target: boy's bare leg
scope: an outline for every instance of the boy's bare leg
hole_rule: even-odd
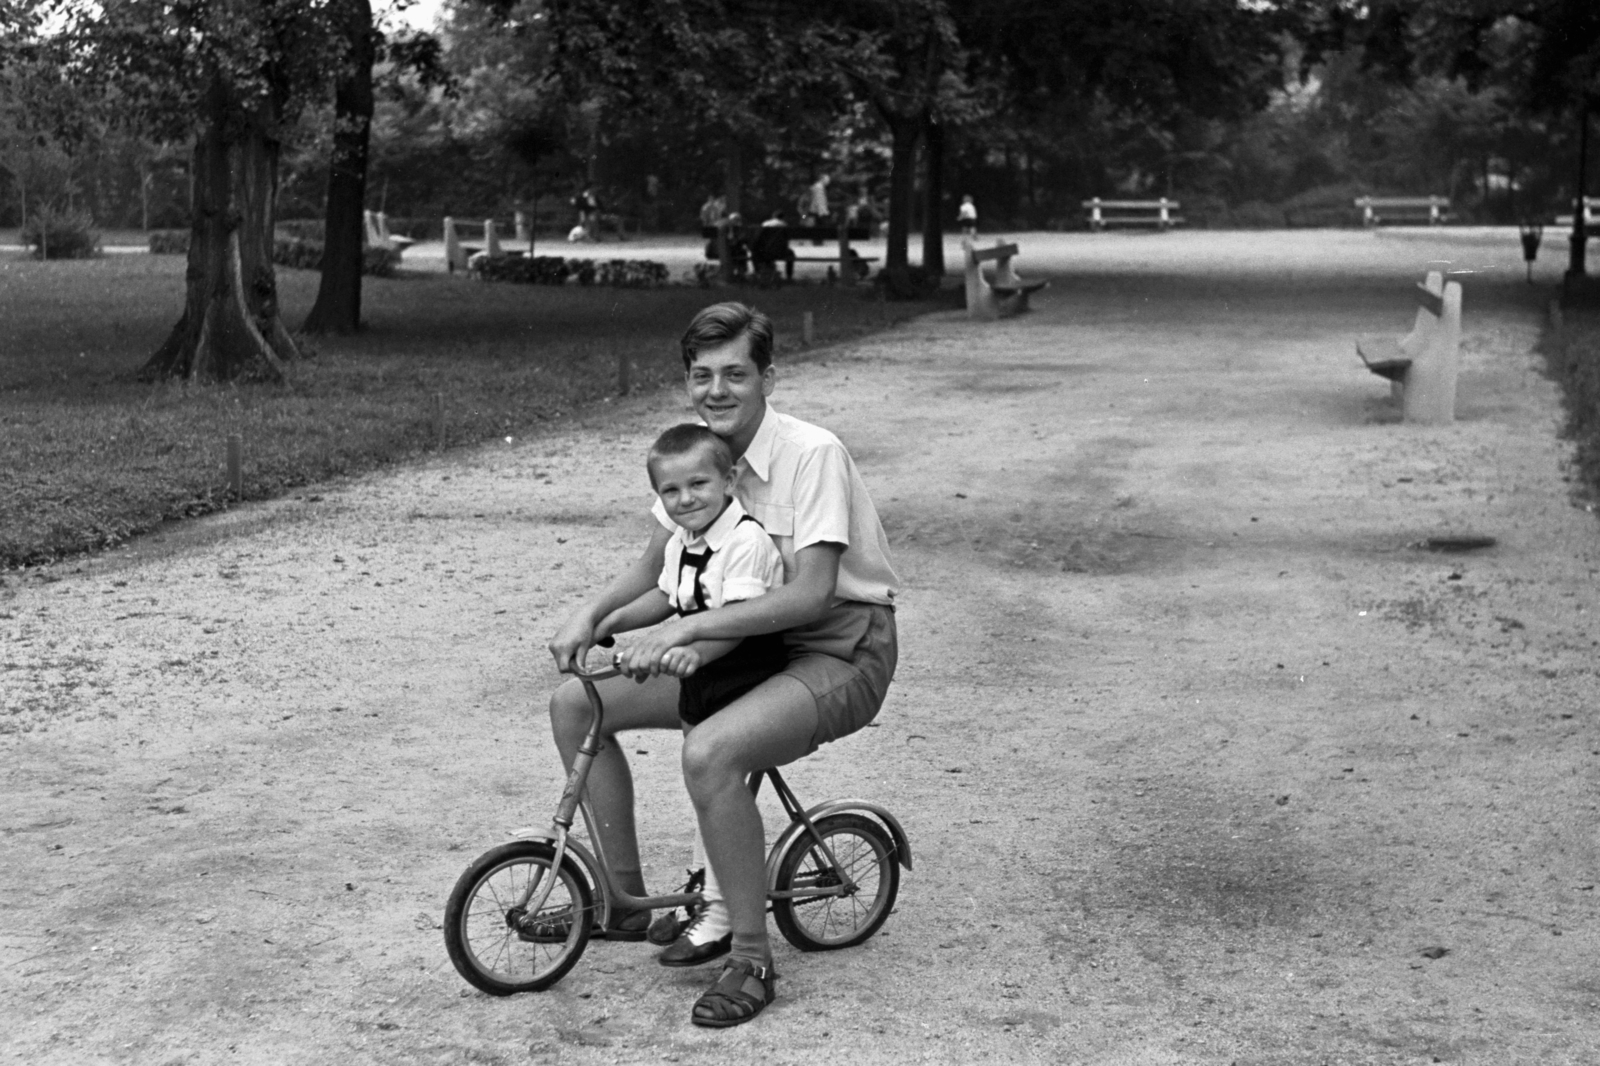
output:
[[[757,770],[784,765],[809,753],[817,724],[817,707],[809,689],[796,678],[778,675],[693,728],[684,741],[683,760],[686,786],[694,803],[710,864],[716,871],[732,924],[732,954],[760,966],[771,963],[766,927],[765,837],[760,812],[746,784],[747,775]]]
[[[682,727],[678,712],[678,683],[675,678],[665,676],[648,679],[642,684],[621,676],[596,683],[605,707],[602,750],[593,763],[588,780],[589,800],[613,875],[624,890],[635,895],[645,895],[634,814],[634,792],[630,768],[615,739],[616,732],[634,729],[660,728],[677,730]],[[551,697],[552,732],[564,764],[569,770],[592,721],[592,712],[581,683],[574,679],[562,684]]]

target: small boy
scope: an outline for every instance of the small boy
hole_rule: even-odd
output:
[[[657,587],[608,615],[595,630],[598,638],[651,625],[672,617],[720,607],[729,602],[752,599],[783,583],[783,559],[762,526],[733,497],[733,459],[728,444],[705,426],[685,423],[666,430],[652,446],[646,463],[653,487],[677,529],[666,545],[663,570]],[[788,661],[779,633],[741,639],[706,641],[671,649],[661,661],[665,670],[680,678],[679,714],[689,726],[696,725],[786,667]]]
[[[964,236],[970,240],[976,236],[977,224],[977,212],[972,195],[964,195],[958,211],[958,219]]]
[[[733,459],[728,444],[704,425],[680,424],[665,431],[650,448],[647,465],[652,485],[668,515],[678,527],[665,547],[664,564],[658,587],[606,616],[595,629],[596,639],[658,623],[671,616],[716,609],[729,602],[752,599],[783,584],[783,558],[759,522],[748,514],[733,496]],[[712,640],[670,649],[661,661],[664,669],[680,678],[679,712],[686,732],[788,666],[781,635],[776,633],[734,640]],[[714,874],[706,863],[697,838],[694,865],[706,870],[702,895],[706,904],[658,960],[664,966],[693,966],[727,954],[731,945],[731,923]],[[679,931],[674,918],[663,938],[669,940]]]

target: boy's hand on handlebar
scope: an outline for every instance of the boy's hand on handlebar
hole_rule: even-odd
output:
[[[627,648],[619,659],[619,664],[626,673],[640,680],[664,672],[662,659],[669,651],[692,643],[693,637],[688,634],[680,621],[674,620],[666,623],[653,631],[644,634]]]
[[[702,666],[700,652],[689,646],[672,647],[661,658],[661,672],[680,678],[690,677]]]

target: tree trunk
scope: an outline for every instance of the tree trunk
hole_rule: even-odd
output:
[[[205,105],[205,126],[195,145],[191,176],[192,218],[184,313],[165,342],[140,370],[144,378],[171,377],[208,380],[281,379],[284,362],[299,355],[280,320],[271,252],[279,147],[271,132],[275,130],[278,106],[271,99],[246,105],[235,98],[221,74],[213,71]]]
[[[945,274],[943,234],[943,201],[944,129],[938,122],[930,119],[924,127],[926,164],[923,242],[923,267],[929,278],[939,278]]]
[[[917,142],[922,128],[922,117],[885,113],[884,117],[890,129],[892,140],[887,247],[885,257],[885,273],[891,297],[912,299],[916,294],[916,287],[912,284],[909,271],[908,246]]]
[[[736,134],[730,133],[724,147],[724,197],[728,216],[740,215],[742,224],[742,189],[743,167],[742,147]],[[723,233],[728,235],[728,239],[719,239],[719,276],[722,282],[731,283],[734,279],[734,265],[727,249],[733,235],[728,234],[728,227],[723,227]]]
[[[302,328],[307,333],[353,333],[360,328],[365,223],[364,211],[370,131],[374,107],[372,72],[375,55],[370,0],[340,0],[338,14],[349,49],[345,65],[335,82],[335,132],[329,171],[321,277],[317,299]]]

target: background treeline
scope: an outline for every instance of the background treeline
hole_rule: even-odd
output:
[[[1396,50],[1373,47],[1380,24],[1337,39],[1324,12],[1272,33],[1264,56],[1259,42],[1194,39],[1214,62],[1258,65],[1257,85],[1220,109],[1180,98],[1139,107],[1138,71],[1119,97],[1113,77],[1090,86],[1040,82],[1032,96],[1015,79],[1017,61],[1004,41],[976,40],[948,71],[939,195],[928,199],[927,137],[919,141],[910,223],[919,230],[933,202],[948,221],[963,194],[974,195],[987,224],[1067,229],[1083,224],[1079,201],[1092,195],[1179,197],[1191,226],[1342,225],[1356,221],[1350,199],[1363,193],[1448,195],[1460,220],[1502,223],[1550,215],[1573,193],[1578,124],[1529,108],[1517,80],[1514,28],[1476,71],[1435,64],[1432,73],[1383,61]],[[645,231],[693,231],[701,203],[727,183],[728,139],[706,137],[706,116],[683,109],[630,109],[574,83],[571,54],[557,54],[543,3],[452,0],[437,32],[438,70],[420,77],[414,64],[380,64],[367,186],[368,207],[384,210],[413,237],[435,236],[442,215],[472,218],[529,210],[547,232],[571,225],[570,198],[586,183],[595,187],[605,208]],[[190,144],[160,143],[118,124],[57,143],[8,135],[0,103],[0,226],[19,226],[30,205],[84,210],[103,228],[188,226]],[[879,109],[834,95],[827,108],[783,101],[767,126],[734,132],[745,216],[795,209],[797,195],[819,174],[828,174],[840,203],[866,198],[880,217],[886,212],[893,140]],[[278,217],[321,217],[334,122],[330,105],[308,108],[285,133]],[[1001,77],[992,68],[998,54],[1010,67]]]

